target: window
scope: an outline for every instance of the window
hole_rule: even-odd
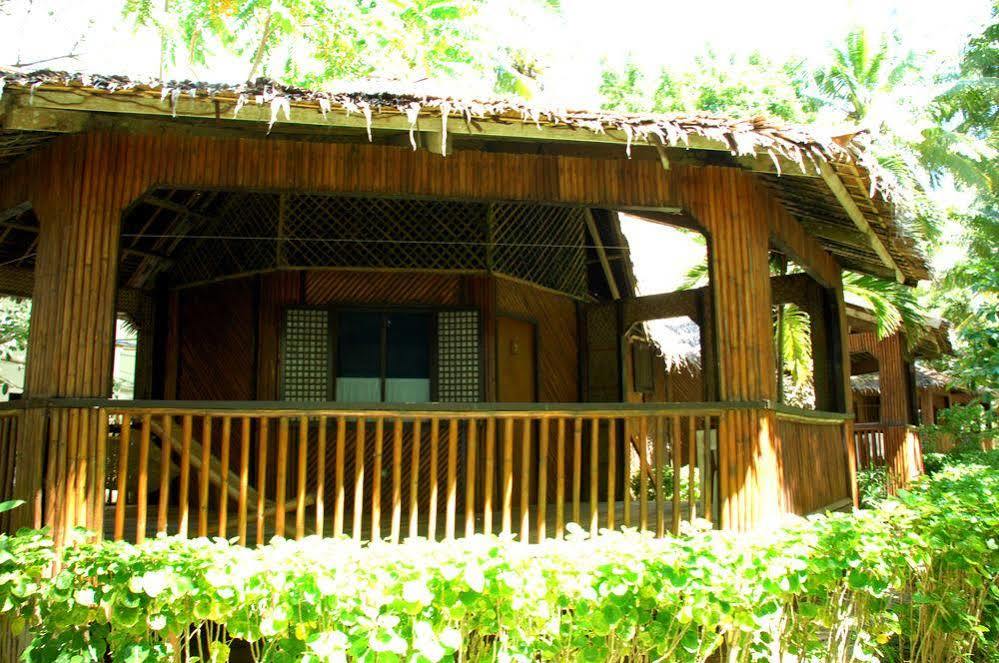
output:
[[[282,395],[285,400],[332,400],[355,403],[387,402],[414,403],[436,400],[447,402],[474,402],[480,399],[480,338],[478,311],[351,310],[289,309],[285,321]]]
[[[432,315],[428,313],[346,312],[337,315],[338,331],[335,390],[334,400],[345,402],[426,402],[431,400],[431,329]]]

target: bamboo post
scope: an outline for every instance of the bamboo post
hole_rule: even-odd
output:
[[[445,535],[446,539],[451,540],[455,538],[456,513],[457,483],[456,471],[458,447],[458,420],[453,418],[449,421],[448,444],[447,480]]]
[[[324,521],[326,465],[327,429],[327,417],[323,415],[318,418],[318,427],[316,479],[315,520],[315,532],[317,536],[322,537],[324,533]]]
[[[596,536],[599,531],[599,442],[600,420],[593,417],[590,421],[591,430],[590,469],[590,532],[591,536]]]
[[[581,486],[582,464],[582,419],[578,417],[574,420],[573,429],[573,461],[572,484],[572,523],[581,524]]]
[[[511,417],[503,420],[504,425],[503,446],[502,526],[501,533],[509,534],[512,530],[513,471],[513,450],[514,422]]]
[[[121,417],[121,425],[119,437],[119,450],[117,484],[117,497],[115,513],[114,540],[122,540],[124,536],[125,514],[127,503],[127,482],[129,463],[130,437],[131,429],[131,416],[124,413]]]
[[[280,417],[278,423],[277,450],[275,472],[275,520],[274,524],[275,536],[284,537],[287,505],[288,459],[289,423],[288,417]]]
[[[640,416],[638,420],[639,449],[640,461],[640,485],[639,508],[640,530],[645,531],[649,530],[648,515],[648,489],[649,467],[648,442],[648,422],[646,417]]]
[[[403,418],[396,418],[394,422],[393,445],[393,457],[392,461],[393,469],[392,498],[391,527],[390,535],[392,543],[398,543],[400,539],[402,507],[402,489],[401,482],[402,460],[403,426]]]
[[[655,488],[656,520],[656,537],[663,537],[665,533],[665,506],[663,490],[664,467],[665,463],[664,451],[665,437],[665,419],[661,416],[656,419],[656,433],[654,437],[654,460],[655,470],[654,474]]]
[[[257,493],[256,538],[257,545],[265,544],[266,528],[265,518],[266,512],[266,487],[269,438],[269,418],[262,417],[259,424],[258,459],[258,481],[259,485]]]
[[[381,541],[381,505],[383,458],[384,424],[384,417],[378,417],[375,421],[374,451],[372,479],[371,526],[370,542],[375,543]]]
[[[189,524],[189,503],[191,456],[191,444],[193,420],[191,415],[183,415],[182,422],[179,483],[178,492],[179,507],[178,526],[178,535],[185,538],[188,534]]]
[[[681,466],[681,458],[680,427],[678,418],[670,417],[671,431],[670,437],[672,457],[673,493],[672,498],[672,519],[671,528],[674,535],[679,534],[679,526],[681,518],[681,493],[680,488]]]
[[[550,419],[543,418],[539,422],[540,429],[539,448],[539,464],[537,482],[537,542],[542,542],[546,538],[547,508],[548,459],[549,449]]]
[[[365,445],[366,432],[365,427],[365,420],[362,416],[357,421],[355,435],[355,455],[354,490],[352,532],[352,536],[355,541],[360,542],[362,537],[362,522],[364,487]]]
[[[466,470],[465,485],[466,489],[465,496],[465,537],[471,537],[475,532],[475,494],[476,472],[478,439],[477,434],[477,421],[473,418],[468,420],[467,427],[467,441]]]
[[[228,499],[230,458],[231,417],[225,416],[222,420],[220,447],[220,475],[218,505],[218,536],[226,539],[228,522]]]
[[[333,533],[336,538],[344,534],[345,499],[345,462],[344,458],[346,446],[346,417],[340,416],[337,420],[336,449],[334,487],[335,492]]]
[[[419,477],[421,446],[421,420],[417,419],[413,421],[412,430],[413,438],[411,452],[411,466],[409,496],[409,537],[414,538],[418,536],[419,522]]]
[[[241,440],[238,508],[238,530],[239,544],[245,546],[247,542],[247,514],[248,508],[247,501],[249,485],[249,469],[250,447],[251,421],[249,417],[244,416],[241,420]]]
[[[564,536],[565,496],[565,418],[559,418],[557,422],[556,431],[556,507],[555,537],[560,539]]]
[[[171,441],[173,417],[165,413],[162,417],[162,434],[160,440],[160,467],[159,500],[157,522],[157,533],[167,533],[168,526],[169,493],[170,485],[171,461],[172,445]]]
[[[439,454],[439,420],[436,416],[431,418],[430,441],[430,479],[428,513],[428,540],[436,540],[436,531],[438,496]]]
[[[622,467],[624,476],[623,497],[623,525],[630,528],[632,521],[632,490],[631,475],[633,451],[633,447],[631,435],[631,424],[630,419],[624,419],[624,430]]]
[[[616,435],[617,421],[614,417],[608,420],[608,462],[607,485],[607,527],[610,531],[615,529],[616,503],[616,456],[617,452],[616,445]]]
[[[689,516],[691,523],[697,516],[695,494],[696,486],[695,473],[697,464],[696,459],[696,424],[694,416],[688,416],[688,435],[689,439],[688,454],[688,502]]]
[[[495,454],[496,420],[494,416],[490,416],[486,422],[485,457],[483,495],[483,532],[487,534],[493,534],[493,505],[495,466]]]
[[[138,474],[136,524],[136,544],[140,544],[145,540],[148,499],[148,483],[150,436],[150,414],[142,417],[141,423]]]
[[[530,419],[526,417],[522,421],[523,432],[522,437],[522,452],[520,478],[520,513],[521,517],[520,528],[520,540],[527,544],[530,540],[530,510],[529,506],[530,486],[530,468],[532,464],[531,449],[531,429],[532,423]]]
[[[208,531],[209,493],[209,486],[211,455],[211,437],[212,421],[210,415],[203,415],[202,420],[202,438],[201,443],[202,447],[201,464],[199,475],[199,518],[198,535],[202,537],[207,536]]]
[[[710,520],[714,525],[715,521],[713,507],[714,479],[716,468],[711,451],[710,439],[711,423],[711,417],[705,416],[703,419],[703,425],[702,442],[706,464],[704,471],[705,475],[702,478],[702,484],[704,491],[703,499],[704,503],[704,517]]]
[[[306,498],[308,467],[308,416],[299,416],[299,423],[297,445],[298,456],[297,460],[298,464],[296,504],[296,539],[301,540],[305,535],[306,505]]]

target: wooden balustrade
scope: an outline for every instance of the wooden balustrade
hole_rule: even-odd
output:
[[[887,489],[890,495],[907,486],[909,482],[923,471],[922,452],[920,437],[916,427],[902,424],[864,423],[854,425],[854,442],[857,453],[857,465],[860,470],[876,468],[883,468],[887,474]]]
[[[415,536],[444,540],[481,533],[506,534],[527,543],[567,536],[573,523],[588,534],[627,526],[662,536],[696,517],[722,525],[720,515],[732,499],[719,450],[734,439],[727,426],[734,412],[775,412],[775,470],[786,489],[776,510],[803,513],[831,508],[849,498],[851,488],[845,415],[774,410],[764,403],[658,404],[586,404],[367,406],[363,409],[269,403],[80,400],[59,399],[18,403],[0,411],[0,482],[12,482],[14,464],[9,459],[24,418],[40,418],[46,442],[45,460],[34,459],[43,482],[37,505],[59,542],[80,524],[112,538],[139,542],[156,534],[227,537],[249,546],[266,542],[276,535],[294,539],[312,535],[395,542]],[[809,483],[808,478],[827,474],[825,480]]]
[[[2,409],[0,413],[0,500],[7,500],[14,496],[14,480],[17,455],[18,431],[21,415],[21,411],[13,409]],[[8,532],[12,529],[10,512],[0,513],[0,532]]]
[[[396,542],[414,536],[445,540],[477,533],[507,533],[526,543],[565,536],[572,521],[591,534],[604,528],[633,527],[663,535],[693,517],[711,517],[717,489],[713,480],[718,461],[710,443],[716,439],[721,409],[630,406],[554,406],[550,409],[486,410],[481,406],[459,411],[435,409],[371,409],[367,410],[297,409],[265,410],[252,406],[211,410],[170,404],[117,406],[108,402],[108,480],[105,495],[110,511],[106,536],[137,541],[158,533],[235,538],[242,544],[261,544],[275,535],[293,538],[315,535]]]
[[[859,423],[854,425],[854,430],[853,434],[857,460],[857,468],[861,470],[884,466],[886,461],[885,428],[881,423]]]

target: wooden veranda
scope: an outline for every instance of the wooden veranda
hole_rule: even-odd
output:
[[[482,532],[507,533],[527,542],[564,535],[570,522],[589,532],[630,525],[661,535],[698,516],[718,527],[746,529],[775,523],[782,515],[841,508],[857,501],[847,331],[840,273],[846,267],[914,283],[926,267],[903,239],[853,144],[820,140],[802,129],[733,120],[555,113],[424,97],[345,95],[267,88],[267,103],[290,106],[290,119],[273,124],[269,106],[246,104],[253,90],[198,86],[179,94],[103,78],[21,73],[8,77],[2,105],[4,135],[23,147],[6,153],[0,188],[2,290],[34,300],[24,399],[0,408],[0,466],[3,492],[30,502],[10,523],[49,524],[60,543],[74,526],[137,541],[157,533],[230,536],[252,545],[272,536],[347,535],[360,540],[398,540],[410,535],[449,538]],[[707,237],[710,285],[703,289],[643,297],[636,293],[617,213],[697,230]],[[669,403],[662,369],[651,385],[639,388],[628,331],[652,319],[688,315],[700,328],[704,378],[698,403]],[[817,410],[777,406],[772,305],[800,301],[813,316]],[[113,326],[117,314],[126,314],[140,331],[135,401],[110,400]],[[771,278],[768,258],[776,252],[802,267],[801,275]],[[347,332],[356,327],[381,340],[374,350]],[[666,473],[690,479],[663,490]]]

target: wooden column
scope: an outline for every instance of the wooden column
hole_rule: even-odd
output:
[[[773,401],[776,396],[776,368],[772,336],[769,258],[770,229],[767,217],[771,212],[759,183],[737,170],[711,167],[679,175],[679,186],[685,206],[705,229],[709,239],[709,258],[718,394],[721,401]],[[772,411],[760,409],[729,412],[722,419],[719,435],[720,523],[723,528],[746,529],[767,524],[780,514],[780,486],[776,426]]]
[[[842,353],[839,367],[841,378],[840,387],[844,413],[854,413],[853,393],[851,387],[851,373],[849,356],[850,348],[849,329],[847,320],[842,277],[835,284],[836,321]],[[856,448],[853,441],[853,420],[844,423],[843,430],[844,438],[843,442],[846,446],[848,463],[849,479],[854,507],[859,507],[859,491],[856,477],[858,462],[856,455]]]
[[[911,428],[914,423],[912,416],[915,394],[910,364],[906,356],[906,342],[903,334],[897,333],[880,340],[874,331],[850,334],[849,342],[851,352],[865,351],[873,355],[878,361],[880,389],[880,421],[884,427],[886,467],[889,475],[889,488],[892,492],[906,485],[911,477],[921,472],[921,450],[918,435]]]
[[[41,226],[37,253],[25,385],[25,398],[66,397],[107,397],[111,396],[115,323],[116,285],[121,197],[110,174],[124,167],[115,150],[91,150],[86,142],[77,149],[65,150],[32,192],[31,200]],[[104,473],[103,463],[105,442],[101,435],[105,425],[99,412],[80,409],[49,409],[47,416],[27,417],[22,443],[22,458],[47,458],[44,478],[39,464],[38,471],[19,473],[19,495],[38,495],[43,482],[45,487],[44,523],[52,526],[57,543],[75,526],[99,527]]]

